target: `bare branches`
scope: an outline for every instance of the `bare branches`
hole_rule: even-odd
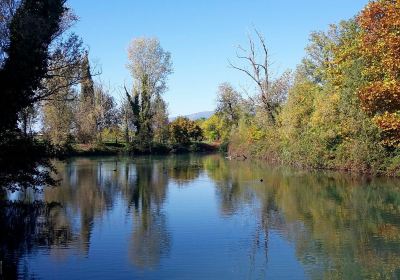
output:
[[[262,85],[253,74],[249,71],[243,68],[238,67],[234,65],[229,61],[230,66],[235,69],[243,72],[246,74],[255,82],[261,87]]]
[[[269,89],[269,60],[268,62],[269,56],[268,49],[266,46],[265,40],[264,38],[256,28],[255,31],[262,45],[264,53],[264,65],[260,65],[264,70],[265,80],[267,89],[268,87]]]
[[[255,32],[259,47],[257,45],[254,39],[249,35],[248,38],[248,50],[239,45],[237,49],[236,56],[239,60],[244,61],[244,66],[239,66],[228,60],[230,67],[246,74],[254,82],[255,82],[258,93],[257,95],[263,109],[267,111],[269,117],[271,122],[275,124],[275,119],[276,111],[286,96],[288,87],[286,83],[286,75],[275,80],[271,80],[269,57],[269,53],[266,42],[263,35],[255,28]],[[250,96],[247,91],[246,94]]]

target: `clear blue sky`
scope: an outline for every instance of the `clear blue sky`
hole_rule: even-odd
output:
[[[91,60],[101,66],[102,72],[101,79],[112,87],[114,96],[118,97],[120,88],[125,82],[130,83],[129,74],[125,66],[127,62],[127,46],[133,38],[143,36],[158,37],[164,49],[171,52],[174,66],[174,71],[169,80],[169,89],[164,96],[169,105],[169,112],[173,116],[215,109],[215,94],[219,84],[226,81],[239,88],[241,86],[247,87],[251,84],[242,74],[228,67],[227,59],[235,59],[236,46],[240,44],[245,45],[247,34],[255,27],[265,35],[276,73],[289,68],[294,69],[304,55],[304,48],[307,44],[310,31],[325,30],[330,23],[336,23],[343,19],[347,19],[355,15],[367,4],[369,0],[274,0],[140,0],[117,0],[113,1],[99,0],[69,0],[68,2],[80,19],[73,29],[81,37],[90,49]]]

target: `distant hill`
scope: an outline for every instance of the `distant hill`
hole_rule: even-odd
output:
[[[189,118],[191,120],[197,120],[202,118],[206,118],[206,119],[210,117],[214,114],[214,111],[202,111],[204,112],[199,112],[183,116]],[[171,116],[170,121],[172,121],[178,117],[172,117]]]

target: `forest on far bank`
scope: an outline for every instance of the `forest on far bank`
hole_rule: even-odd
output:
[[[88,49],[70,27],[79,19],[68,6],[66,0],[10,0],[0,2],[0,81],[2,88],[0,95],[0,186],[34,186],[46,183],[54,183],[50,176],[53,169],[49,158],[79,149],[110,150],[138,153],[158,153],[182,150],[189,151],[207,150],[219,146],[231,156],[238,158],[262,158],[270,161],[305,167],[335,169],[395,176],[400,175],[400,0],[373,0],[354,18],[329,26],[326,32],[313,32],[304,58],[295,70],[275,75],[270,63],[268,45],[259,29],[249,36],[248,45],[238,47],[236,58],[229,60],[229,66],[251,80],[254,86],[250,91],[239,90],[223,81],[217,89],[215,113],[210,118],[193,121],[181,116],[170,122],[167,104],[162,96],[168,89],[168,77],[173,71],[172,55],[163,48],[157,38],[134,38],[129,45],[127,56],[127,66],[132,78],[133,83],[120,85],[119,98],[100,78],[102,72],[90,63]]]

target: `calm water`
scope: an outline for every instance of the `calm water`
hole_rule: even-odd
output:
[[[45,190],[41,193],[2,193],[0,212],[0,259],[2,263],[1,279],[258,279],[400,279],[400,182],[394,180],[353,178],[345,174],[298,171],[271,167],[261,163],[228,161],[218,155],[204,156],[185,156],[126,158],[78,158],[56,163],[62,181],[59,187]]]

